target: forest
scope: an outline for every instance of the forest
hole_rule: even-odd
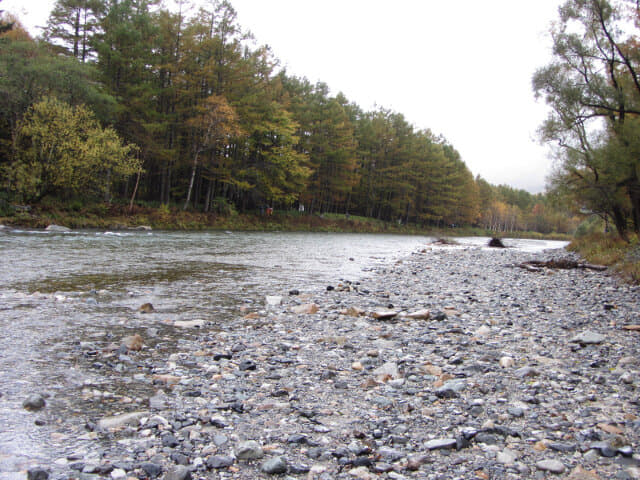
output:
[[[341,94],[332,95],[327,85],[288,75],[269,48],[261,45],[239,25],[234,7],[228,0],[214,0],[188,16],[182,2],[174,12],[155,0],[57,0],[42,34],[34,39],[21,25],[19,20],[3,14],[0,34],[0,209],[57,201],[71,203],[107,202],[133,206],[139,204],[222,215],[287,209],[310,215],[337,213],[425,227],[474,226],[493,231],[573,232],[580,219],[551,195],[533,194],[507,186],[494,186],[470,172],[456,149],[441,135],[411,125],[402,114],[381,107],[367,112]]]

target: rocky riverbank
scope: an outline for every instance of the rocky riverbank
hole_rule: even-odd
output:
[[[517,267],[521,262],[571,256],[564,250],[532,254],[515,251],[452,246],[429,246],[402,261],[373,271],[356,283],[337,278],[332,285],[300,285],[297,292],[272,292],[258,303],[248,301],[222,322],[199,318],[171,323],[150,308],[130,315],[126,337],[107,332],[91,341],[77,342],[66,359],[79,371],[92,373],[73,391],[36,393],[23,404],[58,445],[58,458],[29,470],[29,478],[83,478],[245,479],[270,478],[331,479],[485,479],[534,478],[611,479],[640,478],[640,331],[640,288],[620,283],[606,272],[586,270],[546,270],[531,272]]]

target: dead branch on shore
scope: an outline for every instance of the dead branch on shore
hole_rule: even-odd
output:
[[[506,247],[500,238],[494,237],[488,242],[488,246],[494,248],[506,248]]]
[[[607,267],[603,265],[598,265],[586,263],[580,263],[576,261],[567,259],[559,259],[555,260],[543,261],[533,260],[525,262],[518,265],[519,267],[531,272],[540,272],[543,268],[569,270],[570,269],[585,269],[597,271],[603,271],[607,269]]]

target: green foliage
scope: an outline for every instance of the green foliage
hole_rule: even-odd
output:
[[[22,198],[28,200],[38,199],[48,194],[95,196],[100,194],[108,196],[114,182],[138,171],[141,166],[134,156],[135,148],[130,145],[124,145],[114,130],[110,128],[103,129],[89,110],[81,106],[73,107],[54,98],[48,97],[33,105],[25,117],[19,130],[20,141],[13,161],[6,172],[9,188]]]

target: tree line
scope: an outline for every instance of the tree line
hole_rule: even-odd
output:
[[[187,14],[186,2],[179,0],[177,11],[166,10],[157,0],[57,0],[41,37],[33,40],[16,19],[4,18],[0,34],[0,170],[4,195],[13,202],[38,202],[47,197],[146,202],[221,214],[237,211],[254,211],[266,207],[303,210],[309,214],[340,213],[435,226],[472,225],[503,231],[523,229],[566,230],[566,215],[561,219],[545,197],[490,184],[472,175],[456,150],[444,137],[416,128],[399,113],[380,108],[367,112],[341,94],[332,95],[327,85],[288,75],[268,47],[259,45],[239,24],[234,8],[227,0],[212,0],[196,12]],[[535,224],[535,210],[546,220]]]

